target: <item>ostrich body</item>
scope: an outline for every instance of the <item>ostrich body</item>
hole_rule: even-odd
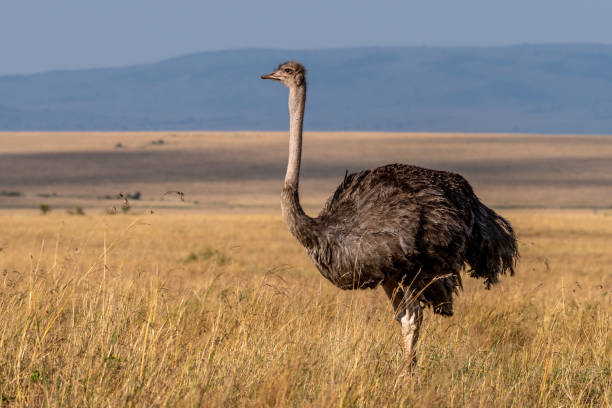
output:
[[[282,215],[293,236],[303,245],[323,276],[340,289],[362,289],[382,286],[393,305],[396,320],[401,324],[406,354],[410,362],[414,361],[416,344],[423,315],[423,307],[431,307],[434,313],[449,316],[453,314],[453,297],[461,287],[461,270],[468,264],[470,276],[483,279],[487,288],[496,283],[500,274],[514,273],[514,264],[518,255],[516,239],[511,224],[480,202],[467,181],[458,174],[401,164],[391,164],[347,175],[327,202],[318,217],[312,218],[305,214],[299,202],[298,189],[302,140],[302,128],[306,94],[305,68],[299,63],[291,61],[280,65],[276,71],[261,78],[280,81],[289,88],[290,136],[288,165],[281,197]]]

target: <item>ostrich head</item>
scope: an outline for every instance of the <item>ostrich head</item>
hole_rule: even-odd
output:
[[[300,87],[305,86],[306,81],[305,80],[306,70],[301,63],[294,61],[290,61],[279,65],[279,66],[275,71],[270,74],[261,76],[262,79],[270,79],[279,81],[289,88]]]

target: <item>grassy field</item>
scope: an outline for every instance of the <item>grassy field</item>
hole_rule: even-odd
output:
[[[466,278],[464,291],[458,299],[454,317],[443,318],[426,311],[416,370],[408,375],[402,353],[399,329],[383,291],[341,292],[321,278],[301,248],[289,234],[278,215],[198,214],[97,215],[71,216],[60,213],[37,215],[1,214],[0,259],[0,392],[3,406],[367,406],[514,406],[596,407],[612,405],[612,291],[611,272],[612,211],[502,210],[519,232],[522,257],[517,275],[487,292],[479,282]]]
[[[515,278],[506,278],[490,292],[468,277],[451,319],[426,312],[416,368],[408,374],[401,346],[400,331],[383,291],[341,292],[323,279],[279,218],[279,195],[287,154],[287,133],[216,132],[140,133],[0,133],[0,406],[314,406],[421,406],[598,407],[612,404],[612,136],[346,133],[306,133],[301,188],[304,207],[313,215],[346,172],[394,161],[460,172],[470,181],[481,198],[510,219],[518,233],[522,257]],[[130,209],[123,215],[119,193],[130,194]],[[43,216],[39,205],[49,205],[50,212]]]

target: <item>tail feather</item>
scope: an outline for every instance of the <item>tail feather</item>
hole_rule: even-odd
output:
[[[476,205],[472,208],[474,224],[467,248],[467,260],[471,269],[469,272],[471,277],[484,278],[484,282],[487,289],[499,281],[499,275],[508,273],[514,275],[515,264],[519,256],[516,237],[513,229],[508,221],[476,199]]]

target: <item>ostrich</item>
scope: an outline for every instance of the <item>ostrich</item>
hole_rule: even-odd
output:
[[[288,164],[281,196],[282,215],[291,233],[306,249],[321,274],[337,287],[344,290],[374,288],[381,285],[391,301],[396,319],[401,325],[406,357],[411,366],[416,361],[415,354],[424,307],[431,307],[434,313],[450,317],[453,313],[453,297],[462,286],[460,271],[468,264],[470,277],[483,278],[486,289],[497,282],[500,274],[513,273],[518,254],[516,238],[509,222],[481,203],[466,180],[458,174],[401,164],[391,164],[347,175],[327,202],[317,218],[310,218],[300,206],[298,190],[302,142],[302,132],[306,95],[306,72],[302,64],[292,61],[282,64],[273,72],[260,78],[279,81],[289,88],[290,135]]]

